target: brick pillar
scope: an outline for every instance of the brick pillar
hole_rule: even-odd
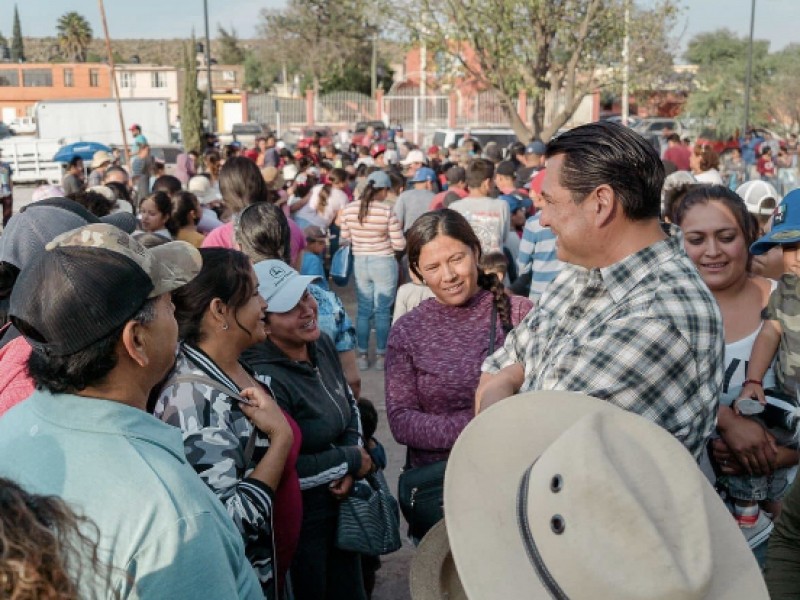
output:
[[[448,128],[455,128],[457,125],[457,120],[458,100],[457,95],[455,91],[451,91],[448,97]]]
[[[520,90],[518,96],[518,116],[526,126],[528,125],[527,120],[528,116],[527,99],[527,92],[524,90]]]
[[[592,93],[592,97],[593,101],[592,106],[592,121],[594,122],[599,120],[600,116],[600,99],[601,95],[600,90],[596,89]]]
[[[383,120],[383,107],[384,91],[381,87],[376,90],[375,103],[375,116],[376,120]]]
[[[313,126],[315,122],[315,102],[314,91],[309,88],[306,92],[306,122],[307,126]]]
[[[248,92],[243,92],[241,95],[241,102],[242,118],[243,122],[250,122],[249,115]]]

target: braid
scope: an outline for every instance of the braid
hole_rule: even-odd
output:
[[[505,331],[510,331],[513,327],[511,319],[511,309],[509,297],[505,292],[504,286],[495,273],[489,274],[478,268],[478,283],[479,287],[492,293],[493,295],[493,302],[496,308],[499,319]]]

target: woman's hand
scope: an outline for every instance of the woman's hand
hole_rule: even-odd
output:
[[[361,466],[356,476],[357,479],[362,479],[373,471],[374,467],[371,456],[363,447],[359,446],[359,448],[361,455]]]
[[[733,459],[740,464],[745,473],[752,475],[769,475],[775,470],[778,448],[774,437],[760,424],[754,420],[748,418],[731,415],[726,421],[724,428],[720,428],[721,440],[716,440],[712,446],[713,455],[725,474],[739,474],[731,471]]]
[[[348,495],[353,485],[354,481],[353,477],[350,475],[346,475],[346,476],[331,483],[329,487],[330,493],[338,500],[344,500]]]
[[[273,398],[261,387],[251,387],[242,390],[240,394],[247,402],[239,402],[243,413],[248,417],[255,427],[267,435],[273,443],[277,440],[286,441],[291,445],[293,438],[293,433],[283,413]]]
[[[752,382],[746,384],[742,389],[739,398],[750,398],[758,400],[760,404],[764,405],[767,403],[762,385],[757,383]]]

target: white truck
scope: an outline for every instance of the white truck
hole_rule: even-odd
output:
[[[45,140],[57,140],[61,145],[82,141],[89,141],[122,147],[123,140],[116,101],[112,99],[89,99],[85,100],[43,101],[36,104],[35,111],[38,138]],[[128,146],[134,142],[129,130],[132,124],[139,124],[149,144],[169,144],[171,140],[167,99],[121,99]]]

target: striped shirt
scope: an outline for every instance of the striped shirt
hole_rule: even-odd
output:
[[[684,251],[682,234],[676,226],[668,226],[669,237],[637,252],[610,266],[590,270],[568,263],[546,291],[537,307],[507,336],[504,346],[484,361],[482,371],[494,373],[517,362],[524,366],[524,380],[520,390],[568,390],[582,392],[643,416],[669,431],[698,459],[714,426],[723,378],[724,341],[721,316],[715,300]]]
[[[341,238],[351,240],[352,246],[352,252],[354,256],[390,256],[396,251],[401,251],[405,249],[406,243],[400,224],[391,206],[387,203],[373,201],[369,206],[368,213],[362,225],[358,219],[360,204],[355,202],[349,204],[341,211]]]
[[[517,260],[518,277],[532,271],[531,285],[529,297],[532,301],[537,302],[550,282],[556,277],[563,267],[563,263],[556,257],[556,236],[549,227],[542,226],[539,221],[541,213],[537,213],[526,221],[519,247],[519,252]]]

